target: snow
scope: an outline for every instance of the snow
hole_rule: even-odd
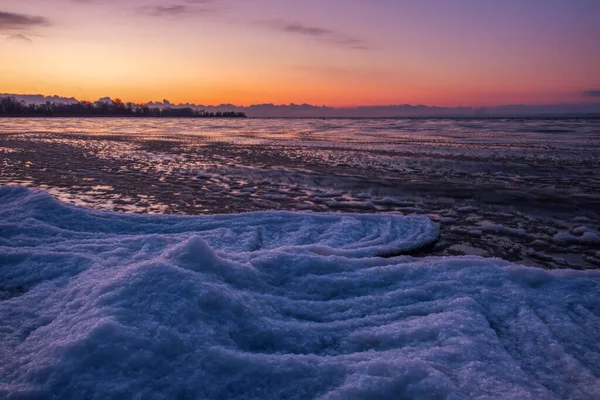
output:
[[[553,238],[556,243],[563,244],[570,244],[574,243],[585,244],[600,244],[600,233],[597,231],[585,226],[584,226],[571,229],[576,234],[574,235],[567,231],[562,231],[555,234]]]
[[[416,258],[405,256],[386,258],[376,256],[410,251],[431,243],[438,236],[438,227],[423,216],[292,213],[270,212],[203,217],[132,215],[97,211],[61,204],[46,193],[0,187],[0,397],[43,398],[171,398],[250,399],[446,398],[593,399],[600,391],[600,274],[595,271],[548,271],[519,266],[500,260],[474,257]]]
[[[524,229],[520,228],[513,228],[509,227],[499,224],[492,224],[486,223],[481,225],[481,231],[488,233],[505,234],[518,237],[531,237]]]

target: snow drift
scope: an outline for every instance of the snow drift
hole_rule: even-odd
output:
[[[437,227],[426,218],[415,216],[318,214],[270,212],[208,217],[141,216],[95,211],[61,204],[46,194],[21,188],[0,188],[0,398],[148,398],[249,399],[447,398],[592,399],[600,393],[600,280],[599,272],[549,271],[522,267],[499,260],[470,257],[442,258],[376,257],[409,251],[429,244],[438,237]]]

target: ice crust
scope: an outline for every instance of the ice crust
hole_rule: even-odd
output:
[[[438,227],[425,217],[413,216],[268,212],[200,217],[132,215],[97,211],[61,204],[45,193],[19,188],[0,188],[0,397],[27,398],[356,399],[417,398],[421,399],[506,398],[533,399],[594,399],[600,392],[600,273],[594,271],[548,271],[519,266],[500,260],[474,257],[426,258],[376,256],[412,251],[431,243],[438,236]]]

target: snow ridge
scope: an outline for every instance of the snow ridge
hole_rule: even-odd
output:
[[[214,399],[481,398],[557,398],[592,399],[600,390],[600,274],[595,271],[547,271],[514,265],[501,260],[472,257],[433,258],[379,257],[423,247],[437,239],[438,229],[429,219],[416,216],[269,212],[201,217],[131,215],[96,211],[61,204],[45,193],[19,188],[0,188],[0,360],[0,397],[55,398],[207,398]]]

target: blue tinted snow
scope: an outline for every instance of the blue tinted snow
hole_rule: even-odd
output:
[[[472,257],[433,258],[377,257],[407,252],[431,244],[438,236],[438,227],[425,217],[375,214],[366,215],[269,212],[198,217],[132,215],[96,211],[61,204],[45,193],[19,188],[0,188],[0,397],[29,398],[364,399],[410,398],[427,399],[565,398],[592,399],[600,394],[600,274],[595,271],[548,271],[515,265],[501,260]]]

